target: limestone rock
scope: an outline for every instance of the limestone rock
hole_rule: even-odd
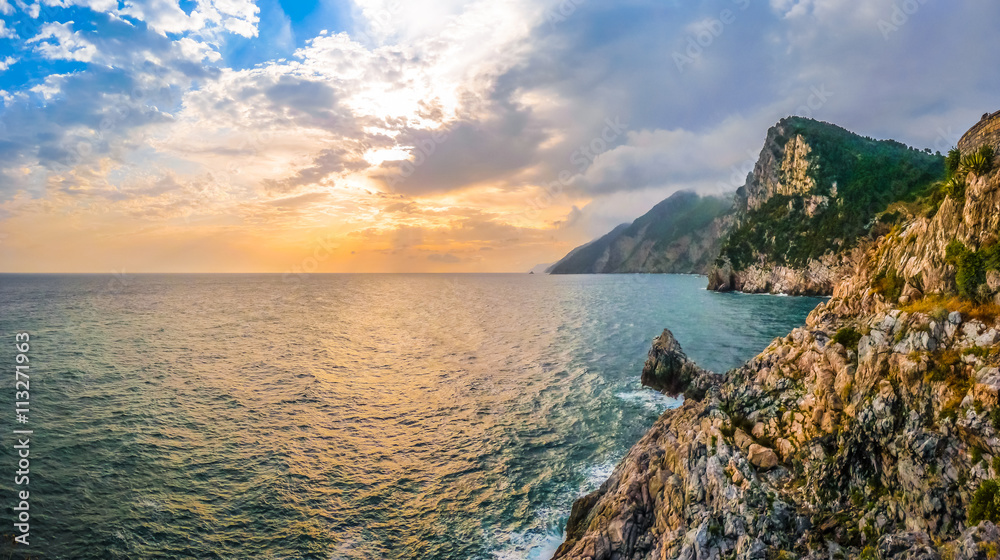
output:
[[[779,461],[777,456],[774,451],[770,449],[757,444],[753,444],[749,446],[748,455],[749,461],[756,466],[763,469],[769,469],[778,465]]]
[[[707,390],[719,382],[719,376],[699,367],[686,356],[677,340],[668,329],[664,329],[663,333],[655,339],[642,372],[641,383],[672,396],[683,394],[688,398],[701,399]]]

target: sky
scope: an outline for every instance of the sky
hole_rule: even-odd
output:
[[[181,0],[0,0],[0,272],[519,272],[557,260],[574,247],[635,218],[678,189],[718,195],[741,186],[771,125],[792,114],[835,123],[861,134],[945,152],[984,113],[1000,109],[1000,4],[992,0],[620,0]]]

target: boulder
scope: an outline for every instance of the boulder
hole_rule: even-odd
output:
[[[734,432],[734,442],[738,448],[746,452],[753,443],[753,441],[742,429],[736,428]]]
[[[762,469],[769,469],[778,465],[779,461],[777,454],[772,449],[756,444],[750,444],[748,452],[748,458],[750,463]]]

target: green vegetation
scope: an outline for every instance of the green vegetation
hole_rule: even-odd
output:
[[[850,500],[854,506],[860,508],[865,502],[864,495],[859,488],[853,488],[850,493]]]
[[[956,200],[964,200],[966,185],[966,180],[964,176],[953,176],[945,182],[944,189],[944,193],[948,196],[953,198]]]
[[[850,248],[877,223],[876,216],[885,211],[892,202],[903,200],[915,201],[945,175],[945,158],[910,148],[896,141],[878,141],[856,135],[842,128],[808,119],[794,117],[782,121],[783,135],[774,139],[778,145],[784,145],[797,135],[802,135],[811,149],[808,175],[816,184],[810,195],[831,196],[829,204],[816,210],[811,217],[807,213],[801,196],[776,195],[757,209],[749,212],[746,218],[724,241],[719,261],[721,265],[727,258],[734,268],[742,269],[756,262],[759,254],[778,264],[801,266],[827,252]]]
[[[933,186],[927,194],[920,200],[925,209],[925,214],[928,218],[933,217],[944,198],[949,197],[956,201],[959,205],[964,205],[968,173],[982,175],[992,170],[996,154],[992,146],[983,146],[977,151],[963,157],[958,149],[951,149],[945,159],[945,180]]]
[[[896,270],[892,269],[888,269],[877,274],[873,280],[873,287],[875,292],[883,296],[887,301],[896,302],[901,296],[906,283],[904,278],[898,274]]]
[[[961,165],[959,169],[959,173],[973,173],[977,175],[982,175],[989,172],[992,168],[995,151],[991,146],[982,146],[977,152],[971,153],[962,158]]]
[[[682,191],[659,203],[645,215],[634,221],[622,234],[629,237],[638,237],[644,232],[644,238],[656,241],[652,251],[661,251],[666,249],[677,239],[709,224],[715,219],[731,209],[732,199],[711,196],[701,197],[692,193]]]
[[[961,297],[975,302],[984,303],[988,300],[988,291],[985,287],[987,272],[991,270],[1000,270],[1000,246],[995,243],[985,246],[978,251],[973,251],[957,240],[953,240],[946,248],[946,261],[956,267],[956,275],[955,279],[958,292]]]
[[[620,225],[603,237],[575,249],[548,270],[554,274],[606,273],[625,272],[698,272],[707,268],[715,256],[714,248],[705,251],[705,255],[697,255],[697,251],[683,252],[674,261],[667,263],[654,262],[650,255],[662,255],[666,250],[686,236],[693,238],[692,244],[709,237],[709,225],[718,217],[732,209],[732,198],[703,196],[681,190],[661,202],[631,224]],[[652,251],[645,253],[643,247],[645,241],[654,241]]]
[[[958,172],[961,162],[961,153],[957,148],[953,148],[948,153],[945,160],[945,167],[947,175],[950,178],[954,176]]]
[[[858,345],[863,335],[862,333],[851,327],[845,327],[838,330],[834,336],[833,341],[842,345],[846,348],[852,350],[857,350]]]
[[[976,525],[982,521],[987,520],[995,523],[1000,522],[1000,487],[996,480],[985,480],[980,485],[973,497],[968,509],[968,525]]]

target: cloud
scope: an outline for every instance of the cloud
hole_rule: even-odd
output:
[[[164,35],[171,33],[176,34],[188,32],[197,32],[215,29],[249,38],[257,36],[257,29],[259,9],[252,0],[209,0],[199,1],[196,8],[188,14],[180,8],[178,2],[171,0],[126,0],[123,8],[118,12],[122,15],[146,22],[149,27]]]
[[[722,192],[734,190],[741,185],[757,156],[769,123],[761,119],[750,120],[733,116],[712,130],[697,132],[682,129],[628,132],[625,143],[599,155],[585,171],[570,180],[570,185],[588,193],[608,193],[627,190],[641,190],[669,187],[693,189],[703,192]]]
[[[507,179],[519,171],[536,163],[538,158],[537,148],[546,138],[546,133],[531,117],[530,112],[524,109],[497,105],[495,116],[482,120],[460,121],[452,123],[443,130],[406,130],[396,138],[402,145],[412,145],[410,160],[384,162],[381,170],[373,175],[393,191],[411,194],[421,194],[450,191],[484,183]]]
[[[51,22],[44,25],[39,34],[27,40],[27,44],[38,43],[36,51],[46,58],[58,60],[71,60],[85,62],[92,61],[97,53],[95,45],[84,39],[81,33],[72,31],[73,21],[63,23]]]
[[[96,12],[111,12],[116,11],[119,5],[118,0],[40,0],[39,3],[47,7],[51,7],[68,8],[74,6],[88,8]]]
[[[177,41],[177,45],[185,57],[192,62],[201,62],[204,60],[211,62],[217,62],[221,60],[221,55],[209,44],[197,41],[188,37],[182,37]]]
[[[299,208],[327,200],[330,196],[326,193],[320,192],[315,192],[296,196],[268,201],[266,204],[273,207],[285,209],[290,209]]]
[[[432,254],[427,257],[429,261],[448,264],[453,264],[462,262],[462,259],[456,256],[449,253],[444,254]]]
[[[0,60],[0,201],[15,218],[24,196],[71,216],[87,216],[87,204],[107,207],[122,228],[203,227],[231,233],[240,228],[333,228],[361,254],[391,255],[427,266],[431,255],[456,257],[464,270],[517,251],[540,263],[557,257],[561,249],[632,219],[678,189],[717,192],[737,188],[758,153],[767,128],[789,113],[813,116],[868,135],[944,150],[986,110],[996,110],[1000,74],[979,42],[995,33],[1000,5],[923,3],[900,17],[889,0],[861,4],[846,0],[717,0],[689,3],[636,0],[615,3],[573,2],[571,13],[552,19],[558,0],[354,1],[341,21],[321,24],[336,31],[309,38],[295,36],[307,29],[274,7],[245,0],[200,0],[191,7],[167,0],[45,0],[44,4],[16,3],[38,19],[20,18],[16,30],[0,27],[0,39],[13,46]],[[0,13],[11,16],[12,2],[0,0]]]
[[[13,29],[7,27],[5,20],[0,20],[0,39],[17,39],[18,37],[16,33]]]

